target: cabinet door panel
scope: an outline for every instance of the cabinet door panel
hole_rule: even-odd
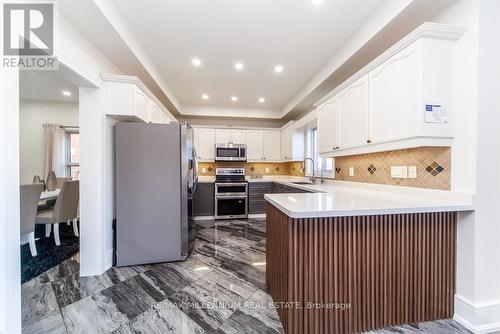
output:
[[[339,145],[340,149],[355,147],[366,145],[368,138],[367,130],[368,126],[368,77],[365,75],[338,94]]]
[[[232,143],[237,144],[246,144],[246,131],[244,130],[235,130],[231,129],[230,134],[230,138]]]
[[[193,216],[214,216],[214,183],[199,183],[195,192],[193,200]]]
[[[215,130],[216,136],[215,135],[216,144],[224,144],[229,143],[231,142],[230,131],[229,129],[217,129]]]
[[[140,89],[136,88],[134,94],[134,114],[145,122],[149,122],[149,99],[144,92],[143,93]]]
[[[287,127],[281,131],[281,158],[284,160],[288,160],[292,159],[292,133],[293,129],[291,127]]]
[[[337,99],[333,98],[320,107],[318,111],[318,144],[319,152],[322,153],[330,152],[338,146],[338,137],[337,104]]]
[[[263,154],[265,160],[279,160],[280,158],[280,131],[263,131]]]
[[[198,155],[200,159],[205,160],[214,160],[215,156],[214,152],[215,152],[215,129],[199,128],[198,131]]]
[[[415,45],[412,45],[386,61],[370,73],[370,138],[374,142],[382,142],[394,139],[414,136],[417,132],[417,84],[417,54]]]
[[[263,130],[247,130],[247,160],[263,160]]]

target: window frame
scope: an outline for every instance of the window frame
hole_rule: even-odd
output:
[[[74,134],[79,134],[79,129],[77,128],[68,128],[66,129],[65,130],[66,134],[65,135],[65,176],[67,177],[71,177],[71,168],[74,167],[80,167],[80,162],[74,163],[76,162],[71,162],[71,135]]]
[[[330,178],[334,177],[334,163],[335,163],[333,158],[322,158],[319,152],[318,141],[318,127],[316,121],[314,124],[310,124],[306,126],[304,133],[304,158],[311,158],[315,161],[316,176],[319,177],[322,172],[323,177],[327,177]],[[305,176],[309,177],[313,176],[311,163],[308,159],[305,165]],[[327,169],[327,159],[332,159],[331,169]]]

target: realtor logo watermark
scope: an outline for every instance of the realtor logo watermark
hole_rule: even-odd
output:
[[[17,67],[21,70],[58,70],[58,64],[57,58],[53,57],[54,47],[54,4],[50,3],[12,3],[3,5],[3,21],[4,26],[3,43],[4,55],[2,63],[4,67]]]

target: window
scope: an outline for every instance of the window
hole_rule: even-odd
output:
[[[316,175],[319,175],[321,170],[323,172],[323,176],[331,176],[333,169],[333,158],[324,158],[320,157],[319,153],[318,144],[318,135],[317,126],[309,127],[306,132],[306,149],[305,156],[314,160],[316,165]],[[312,162],[308,160],[306,166],[306,175],[311,176],[313,175],[312,168]]]
[[[79,179],[80,175],[80,145],[79,133],[76,131],[68,131],[67,133],[66,148],[67,146],[66,170],[66,176],[70,177],[73,179]]]

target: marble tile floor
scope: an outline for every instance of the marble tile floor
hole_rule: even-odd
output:
[[[265,289],[265,232],[266,224],[264,220],[233,220],[229,221],[203,221],[197,223],[197,236],[194,250],[186,261],[180,262],[118,268],[112,268],[102,275],[93,277],[79,277],[78,257],[69,259],[22,285],[22,319],[23,333],[215,333],[284,333],[275,309],[270,306],[271,298]],[[425,333],[470,333],[451,319],[428,323],[392,327],[371,333]]]

